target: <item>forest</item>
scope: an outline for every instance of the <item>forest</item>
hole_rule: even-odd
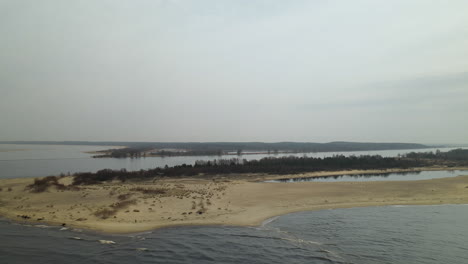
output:
[[[397,157],[383,157],[379,155],[347,156],[339,155],[324,158],[302,157],[288,156],[290,157],[270,157],[257,160],[249,160],[235,158],[229,159],[220,159],[209,161],[197,161],[194,165],[186,164],[170,167],[166,165],[164,168],[157,168],[146,170],[135,171],[103,169],[95,173],[86,172],[82,173],[77,173],[73,175],[73,185],[82,185],[95,184],[106,181],[113,180],[117,180],[124,181],[134,179],[154,179],[166,177],[188,177],[217,175],[242,174],[249,173],[282,174],[293,174],[318,171],[329,171],[350,170],[355,169],[360,170],[383,169],[403,169],[437,165],[446,166],[468,166],[468,149],[457,149],[446,152],[440,152],[410,153],[406,155]]]

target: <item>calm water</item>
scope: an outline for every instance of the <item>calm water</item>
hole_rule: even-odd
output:
[[[397,206],[343,209],[296,213],[282,216],[260,227],[253,228],[235,227],[183,227],[162,229],[147,233],[129,236],[116,236],[66,230],[61,231],[56,227],[42,228],[18,225],[0,221],[0,263],[209,263],[354,263],[358,264],[375,263],[466,264],[468,259],[468,205],[443,205],[441,206]],[[101,244],[97,240],[113,240],[116,244]]]
[[[415,172],[393,173],[365,174],[347,175],[348,174],[335,176],[313,177],[287,178],[281,179],[264,181],[267,182],[285,183],[300,182],[345,182],[368,181],[399,181],[424,180],[442,178],[453,177],[461,175],[468,175],[468,170],[446,170],[444,171],[423,171]]]
[[[53,145],[22,145],[0,144],[0,178],[32,177],[36,177],[52,175],[57,175],[61,173],[89,172],[94,172],[104,168],[117,169],[137,170],[158,167],[179,165],[184,163],[193,165],[196,160],[210,160],[222,158],[235,158],[238,156],[221,156],[173,157],[151,157],[135,159],[127,158],[121,159],[105,158],[93,159],[91,154],[83,153],[87,151],[92,151],[110,148],[109,146],[102,147],[96,146],[75,146]],[[395,156],[413,151],[434,151],[437,149],[424,149],[420,150],[400,150],[378,151],[346,152],[335,152],[307,153],[307,157],[326,157],[336,155],[370,155]],[[239,157],[242,159],[260,159],[269,155],[256,154],[254,155],[246,155]],[[454,148],[440,148],[441,151],[446,151]],[[295,156],[302,156],[305,154],[295,154]]]

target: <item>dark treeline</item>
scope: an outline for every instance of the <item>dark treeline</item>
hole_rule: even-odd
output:
[[[219,149],[214,149],[212,150],[198,150],[178,151],[163,150],[152,152],[151,151],[151,155],[164,156],[215,156],[219,156],[224,155],[227,153]]]
[[[208,150],[215,151],[220,150],[228,152],[237,152],[238,150],[249,151],[272,151],[307,152],[342,151],[377,150],[408,149],[427,148],[427,146],[421,144],[407,143],[370,143],[348,142],[313,143],[309,142],[278,142],[274,143],[256,142],[176,142],[160,143],[151,143],[153,147],[162,149],[166,148],[175,149],[200,150]]]
[[[122,158],[130,157],[135,158],[145,156],[147,151],[151,150],[151,148],[145,147],[127,147],[129,148],[124,148],[114,149],[107,151],[106,150],[107,154],[93,156],[96,157],[103,157]]]
[[[89,184],[93,184],[109,180],[119,180],[124,181],[130,179],[140,179],[158,177],[171,177],[205,175],[230,174],[255,173],[280,174],[291,174],[318,171],[327,171],[351,169],[362,169],[360,170],[375,169],[404,168],[417,167],[428,165],[423,159],[385,158],[377,155],[375,156],[362,156],[358,157],[354,156],[349,157],[339,156],[324,158],[298,157],[291,156],[275,158],[271,157],[258,160],[241,160],[236,158],[230,159],[222,159],[210,161],[198,161],[193,165],[184,164],[172,167],[157,168],[153,169],[136,171],[116,170],[105,169],[94,173],[78,173],[74,175],[73,185]]]
[[[198,143],[194,142],[158,143],[141,142],[137,143],[119,142],[123,144],[130,144],[129,147],[121,149],[109,149],[106,154],[94,156],[97,157],[138,157],[145,156],[148,150],[154,150],[149,154],[160,156],[217,156],[231,154],[235,154],[240,155],[246,152],[259,152],[271,154],[284,153],[298,153],[321,152],[344,151],[358,151],[381,150],[405,149],[428,148],[424,145],[409,143],[368,143],[346,142],[314,143],[286,142],[271,143],[257,142],[218,142]]]
[[[376,143],[354,142],[344,142],[340,141],[325,143],[301,142],[278,142],[274,143],[256,142],[123,142],[101,141],[1,141],[0,143],[17,144],[35,144],[78,145],[122,146],[126,148],[112,149],[104,151],[99,151],[103,154],[92,156],[96,158],[104,157],[121,158],[125,158],[129,157],[134,158],[144,157],[148,155],[157,156],[218,156],[231,154],[238,155],[245,153],[259,152],[267,154],[290,153],[328,152],[339,151],[360,151],[383,150],[408,149],[415,149],[428,148],[429,146],[413,143]]]
[[[376,169],[413,168],[434,165],[446,165],[451,166],[460,165],[468,165],[468,150],[458,149],[447,152],[410,153],[402,157],[383,157],[378,155],[352,156],[347,157],[342,155],[324,158],[300,157],[291,156],[274,158],[270,157],[257,160],[242,160],[237,158],[229,159],[221,159],[210,161],[198,161],[193,165],[184,164],[172,167],[156,168],[147,170],[133,171],[104,169],[94,173],[75,173],[73,183],[74,185],[93,184],[110,180],[119,180],[123,181],[131,179],[140,179],[160,177],[174,177],[204,175],[255,173],[280,174],[292,174],[317,171],[331,171],[356,169],[363,170]]]
[[[301,142],[278,142],[274,143],[258,142],[121,142],[101,141],[97,142],[89,141],[1,141],[0,143],[11,144],[48,144],[71,145],[90,145],[113,146],[126,146],[131,149],[175,149],[197,151],[211,151],[236,152],[240,150],[245,151],[262,151],[300,152],[321,152],[344,151],[358,151],[381,150],[408,149],[417,149],[426,148],[429,146],[413,143],[377,143],[355,142],[345,142],[341,141],[325,143]]]
[[[235,158],[231,159],[221,159],[210,161],[198,161],[193,165],[184,164],[172,167],[156,168],[147,170],[133,171],[104,169],[94,173],[78,173],[74,174],[73,185],[92,184],[110,180],[119,180],[123,181],[131,179],[141,179],[159,177],[172,177],[206,175],[229,174],[256,173],[279,174],[292,174],[317,171],[329,171],[359,169],[360,170],[402,168],[400,169],[413,168],[434,165],[457,166],[468,166],[468,149],[458,149],[446,152],[442,152],[410,153],[401,157],[383,157],[379,155],[350,156],[348,157],[341,155],[326,158],[300,157],[289,156],[276,158],[272,157],[265,158],[258,160],[249,160]]]
[[[467,161],[468,159],[468,149],[456,149],[446,152],[442,152],[438,150],[435,152],[421,152],[419,153],[411,152],[405,155],[405,157],[415,159],[433,159],[437,160],[458,161]]]

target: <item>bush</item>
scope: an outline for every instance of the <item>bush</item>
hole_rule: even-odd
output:
[[[140,192],[144,194],[153,194],[151,195],[165,194],[167,191],[167,189],[159,188],[154,189],[139,187],[135,187],[137,188],[132,188],[131,191],[136,191]]]
[[[103,219],[106,219],[110,217],[115,215],[118,211],[126,208],[130,206],[131,205],[138,203],[137,202],[134,198],[133,200],[129,200],[123,201],[118,202],[111,205],[110,208],[105,208],[98,210],[94,213],[94,215]]]
[[[42,178],[43,179],[37,178],[35,179],[33,184],[28,185],[26,188],[30,190],[30,192],[38,193],[46,191],[49,187],[54,186],[59,190],[66,190],[67,188],[68,187],[63,184],[58,182],[59,179],[55,176],[49,176]]]
[[[129,197],[133,194],[129,193],[125,193],[127,194],[122,194],[117,196],[117,199],[123,201],[121,200],[125,200],[129,198],[131,198]]]
[[[101,209],[95,212],[94,215],[103,219],[106,219],[114,215],[116,212],[115,210],[107,208],[103,208],[105,209]]]

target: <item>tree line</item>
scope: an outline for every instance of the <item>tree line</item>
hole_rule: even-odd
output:
[[[449,165],[468,165],[468,150],[457,150],[445,154],[411,153],[404,156],[396,157],[383,157],[379,155],[347,156],[339,155],[323,158],[288,156],[290,157],[268,157],[257,160],[248,160],[236,158],[228,159],[220,159],[209,161],[196,161],[194,165],[188,164],[184,164],[171,167],[168,166],[145,170],[134,171],[105,169],[94,173],[87,172],[73,174],[73,185],[92,184],[110,180],[116,180],[125,181],[131,179],[140,179],[205,175],[256,173],[277,174],[293,174],[318,171],[359,170],[384,169],[403,169],[433,165],[437,163],[438,159],[433,159],[433,154],[437,157],[445,157],[444,161],[446,166],[448,161],[453,162]]]

